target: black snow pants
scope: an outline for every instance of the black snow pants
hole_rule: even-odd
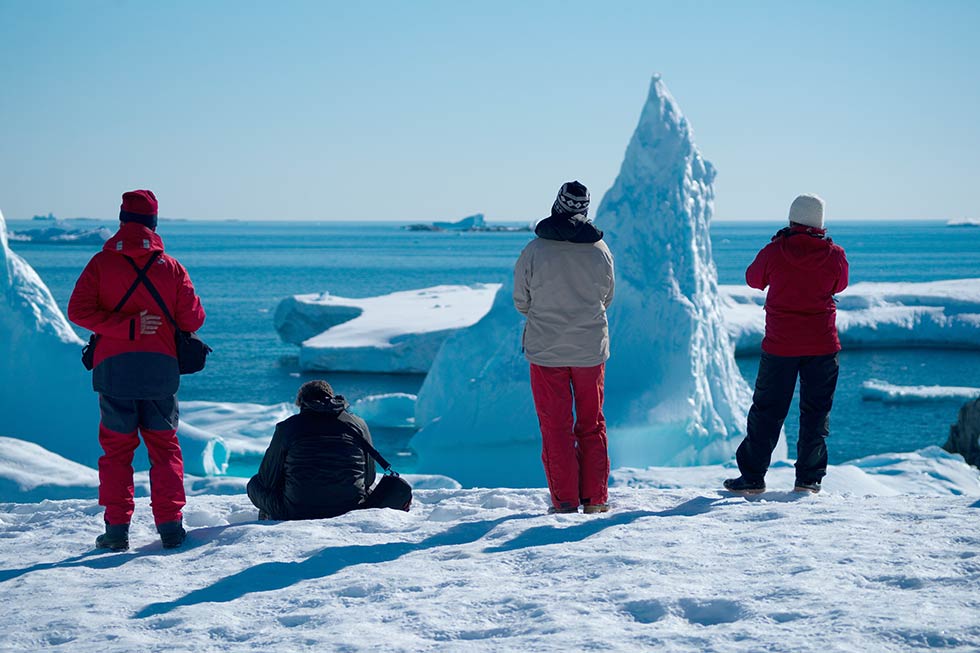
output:
[[[762,481],[770,465],[772,453],[777,444],[781,429],[790,407],[798,376],[800,381],[800,416],[796,468],[796,481],[801,482],[820,481],[826,473],[828,456],[825,439],[829,433],[829,414],[831,410],[839,372],[838,354],[816,356],[786,357],[763,353],[756,382],[752,406],[748,416],[746,437],[737,450],[736,457],[741,476],[750,481]]]

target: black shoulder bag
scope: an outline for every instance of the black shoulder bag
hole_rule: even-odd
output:
[[[196,373],[204,368],[207,356],[214,351],[194,332],[184,331],[180,329],[161,296],[147,276],[148,265],[141,269],[132,258],[125,256],[138,275],[137,283],[142,282],[156,302],[164,315],[174,327],[176,350],[180,375]]]
[[[413,497],[411,485],[393,470],[388,462],[366,439],[356,426],[351,430],[359,442],[360,446],[380,464],[385,473],[360,508],[389,508],[409,512]]]
[[[143,269],[137,268],[138,276],[118,303],[112,312],[119,312],[140,284],[142,278],[159,256],[160,251],[154,251]],[[94,333],[90,335],[88,344],[83,347],[81,359],[83,365],[86,370],[92,370],[94,366],[94,357],[96,346],[101,336]],[[127,258],[135,267],[135,263],[127,257]]]

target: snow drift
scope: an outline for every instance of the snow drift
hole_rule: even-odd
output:
[[[28,263],[8,247],[5,219],[0,212],[0,388],[0,434],[34,443],[70,460],[94,467],[101,453],[97,438],[99,419],[98,399],[91,386],[91,375],[81,366],[80,355],[83,342],[75,333],[42,280]],[[187,473],[202,475],[222,473],[227,463],[227,452],[219,437],[182,423],[179,432]],[[136,454],[135,466],[144,469],[148,467],[145,450]]]
[[[709,234],[715,171],[695,147],[689,125],[661,79],[656,76],[617,179],[600,204],[596,218],[616,259],[617,293],[609,314],[612,356],[607,365],[605,414],[610,428],[610,451],[613,465],[698,464],[728,461],[742,433],[751,392],[736,367],[732,345],[723,324]],[[428,469],[443,471],[465,484],[541,484],[544,479],[535,455],[539,439],[528,379],[528,366],[520,351],[521,319],[510,300],[511,280],[500,290],[488,315],[474,326],[449,338],[438,354],[417,400],[416,419],[422,429],[412,442]],[[461,445],[491,445],[477,457],[459,455]]]

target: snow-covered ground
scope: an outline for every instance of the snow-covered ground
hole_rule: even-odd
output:
[[[48,501],[36,504],[0,504],[0,583],[6,603],[0,619],[4,650],[125,651],[585,651],[906,651],[932,649],[973,652],[980,648],[980,537],[975,526],[980,505],[976,496],[872,496],[836,491],[832,488],[815,497],[776,490],[747,500],[710,489],[613,488],[613,511],[604,515],[544,515],[546,491],[495,489],[417,491],[413,512],[363,511],[328,520],[275,523],[255,521],[255,511],[243,495],[191,497],[185,514],[190,533],[184,548],[164,553],[153,530],[147,500],[139,499],[128,553],[100,553],[90,547],[100,528],[100,510],[93,500]]]

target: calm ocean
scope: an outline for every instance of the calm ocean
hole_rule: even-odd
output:
[[[209,314],[201,335],[216,349],[204,373],[183,378],[180,396],[186,400],[271,403],[290,401],[302,380],[318,376],[298,371],[296,347],[280,342],[272,323],[277,303],[288,295],[328,291],[339,296],[361,297],[448,283],[497,282],[507,275],[530,233],[437,233],[405,231],[393,223],[182,222],[165,220],[158,229],[169,251],[187,267]],[[944,442],[959,402],[888,404],[861,400],[860,384],[871,377],[900,385],[980,386],[980,352],[896,349],[842,352],[840,378],[828,444],[832,464],[880,452],[906,451]],[[980,277],[980,228],[952,228],[937,222],[847,222],[834,225],[830,235],[846,249],[851,267],[851,281],[919,281]],[[779,225],[771,223],[716,222],[712,226],[713,250],[721,284],[742,284],[744,269]],[[64,310],[75,280],[95,249],[90,246],[10,243],[37,270]],[[350,399],[383,392],[417,392],[424,378],[419,375],[328,374],[330,382]],[[737,359],[743,374],[752,386],[759,359],[750,357]],[[403,451],[402,468],[411,467],[410,445],[402,437],[386,443]],[[795,404],[785,425],[793,448],[797,424]],[[10,220],[9,230],[37,227],[37,223]],[[255,462],[234,467],[246,474]],[[397,436],[381,433],[380,442]]]

